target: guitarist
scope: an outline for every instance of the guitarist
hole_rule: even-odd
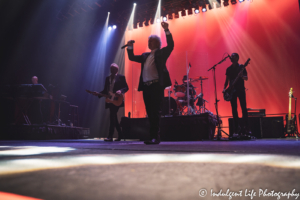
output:
[[[237,98],[239,98],[240,104],[242,110],[244,125],[244,134],[249,137],[251,133],[249,129],[248,122],[248,116],[246,102],[246,98],[244,82],[248,80],[247,72],[246,69],[244,69],[234,86],[235,92],[234,92],[231,100],[230,101],[232,109],[232,113],[234,121],[234,134],[230,135],[229,139],[232,139],[240,137],[241,129],[238,122],[237,102]],[[232,63],[232,65],[231,66],[227,68],[226,73],[226,81],[225,81],[223,93],[225,92],[227,86],[232,84],[233,82],[237,77],[243,66],[238,63],[239,59],[239,55],[236,53],[232,53],[230,59]]]
[[[118,74],[118,72],[119,68],[117,64],[113,63],[112,63],[110,67],[111,75],[107,77],[106,76],[104,89],[99,93],[104,94],[109,94],[109,92],[116,93],[116,95],[120,95],[126,93],[129,89],[126,81],[125,76]],[[120,141],[122,138],[122,132],[117,117],[117,113],[119,109],[119,107],[124,107],[124,101],[120,106],[116,106],[111,103],[105,103],[105,109],[109,108],[110,112],[110,124],[108,137],[103,140],[107,142],[112,142],[113,140],[114,129],[116,128],[118,133],[118,138],[114,141]],[[92,94],[99,97],[99,98],[103,97],[97,92],[93,92]]]

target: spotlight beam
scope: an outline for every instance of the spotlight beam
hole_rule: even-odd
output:
[[[133,26],[134,18],[136,7],[136,3],[134,3],[133,6],[133,8],[129,19],[127,25],[125,29],[121,40],[116,54],[115,53],[114,63],[116,63],[120,66],[119,71],[120,74],[124,74],[125,58],[125,54],[123,49],[120,48],[125,44],[125,34],[127,30],[133,30]]]

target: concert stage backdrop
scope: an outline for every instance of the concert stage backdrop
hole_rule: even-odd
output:
[[[187,74],[187,64],[191,63],[190,78],[205,76],[210,79],[203,81],[203,89],[204,97],[209,103],[205,104],[209,110],[215,113],[215,102],[213,72],[207,70],[226,56],[234,52],[240,55],[239,63],[245,63],[247,59],[252,58],[247,68],[249,80],[245,83],[248,108],[265,109],[267,114],[288,113],[288,97],[289,89],[293,87],[295,96],[300,98],[300,64],[300,15],[297,1],[281,1],[265,0],[263,1],[247,1],[233,5],[210,10],[204,13],[189,15],[168,21],[170,31],[174,37],[175,47],[167,62],[167,66],[174,86],[175,80],[181,85],[183,76]],[[146,116],[141,92],[137,92],[139,77],[141,68],[140,63],[130,62],[125,51],[125,73],[130,89],[125,96],[125,116],[129,111],[134,118]],[[134,50],[135,56],[149,51],[147,46],[148,36],[156,32],[159,24],[155,24],[126,31],[125,40],[135,39]],[[230,103],[223,100],[222,91],[224,86],[226,69],[232,62],[228,59],[216,67],[217,94],[219,101],[219,115],[224,116],[231,116],[231,110]],[[162,40],[162,47],[166,46],[166,39],[162,27],[159,33]],[[195,81],[194,85],[198,95],[200,92],[200,83]],[[165,97],[169,93],[165,89]],[[175,98],[173,91],[171,97]],[[241,117],[241,109],[238,113]],[[226,120],[224,126],[228,124]]]

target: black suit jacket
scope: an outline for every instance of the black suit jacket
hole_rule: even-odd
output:
[[[167,46],[161,49],[158,49],[155,53],[155,62],[157,69],[159,77],[159,81],[160,85],[164,87],[164,88],[172,85],[169,73],[166,67],[166,62],[167,60],[174,48],[174,42],[171,34],[167,35],[166,34],[167,42]],[[142,91],[144,86],[143,81],[143,77],[142,75],[144,67],[144,64],[147,58],[150,54],[149,52],[138,56],[134,55],[133,50],[134,49],[128,49],[127,47],[128,57],[129,55],[129,60],[141,63],[141,71],[139,84],[138,89],[138,91]]]
[[[126,93],[128,90],[129,89],[126,81],[125,76],[118,74],[117,74],[115,78],[115,81],[113,89],[113,93],[116,93],[116,91],[121,90],[122,94]],[[104,89],[99,93],[105,94],[109,94],[110,82],[110,76],[107,76],[105,80],[105,84]],[[107,108],[114,105],[110,103],[106,103],[105,106]],[[121,106],[119,107],[123,107],[124,105],[124,101]],[[101,96],[97,96],[100,98],[101,98]]]

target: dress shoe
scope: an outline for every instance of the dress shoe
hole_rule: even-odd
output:
[[[159,144],[160,142],[160,140],[158,139],[154,139],[145,141],[144,140],[144,144],[150,145],[155,144]]]
[[[112,142],[114,140],[111,138],[105,138],[104,141],[107,142]]]
[[[121,141],[121,138],[118,138],[113,141]]]

